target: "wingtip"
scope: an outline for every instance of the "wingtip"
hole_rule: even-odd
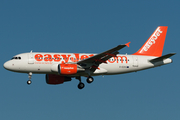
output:
[[[130,46],[128,45],[132,42],[129,42],[125,44],[128,48]]]
[[[171,53],[169,54],[175,55],[177,53]]]

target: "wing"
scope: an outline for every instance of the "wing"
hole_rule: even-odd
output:
[[[126,46],[130,47],[129,46],[130,42],[129,43],[122,45],[118,45],[118,46],[106,51],[91,57],[81,61],[80,61],[76,63],[82,66],[85,65],[90,64],[90,66],[88,67],[95,68],[94,70],[93,69],[90,70],[93,70],[93,71],[98,68],[99,64],[104,63],[106,63],[107,60],[112,57],[116,57],[116,56],[119,52],[117,51],[125,47]]]

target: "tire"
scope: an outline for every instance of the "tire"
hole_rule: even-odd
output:
[[[87,78],[87,83],[92,83],[94,80],[94,78],[90,76],[90,77]]]
[[[33,82],[30,80],[28,80],[27,83],[29,85]]]
[[[80,89],[83,89],[85,86],[85,84],[81,82],[78,84],[78,88]]]

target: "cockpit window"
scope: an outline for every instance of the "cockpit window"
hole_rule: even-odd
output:
[[[21,60],[21,57],[14,57],[10,60],[16,59],[17,60]]]

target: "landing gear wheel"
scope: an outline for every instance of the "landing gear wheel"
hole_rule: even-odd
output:
[[[78,88],[80,89],[83,89],[85,86],[85,84],[81,82],[78,84]]]
[[[28,80],[27,83],[29,85],[33,82],[30,80]]]
[[[92,83],[94,81],[93,77],[89,76],[87,79],[87,83]]]
[[[28,86],[29,85],[33,82],[31,80],[32,76],[32,72],[29,72],[28,76],[29,80],[27,82]]]

